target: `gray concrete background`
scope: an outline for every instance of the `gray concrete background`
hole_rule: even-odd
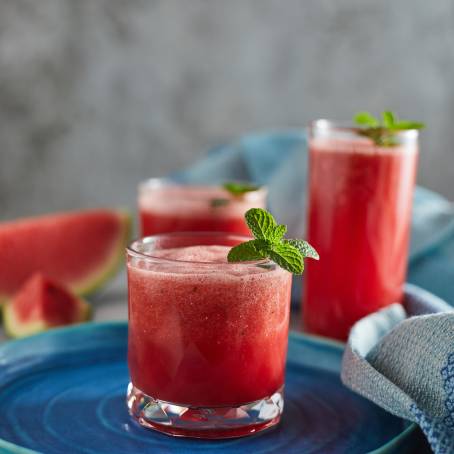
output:
[[[0,219],[55,210],[115,204],[134,206],[136,182],[150,176],[158,176],[179,168],[202,156],[207,148],[251,130],[303,125],[315,117],[349,118],[356,110],[367,109],[375,112],[392,107],[404,116],[429,123],[423,137],[419,182],[454,199],[454,4],[451,0],[373,0],[0,0]]]

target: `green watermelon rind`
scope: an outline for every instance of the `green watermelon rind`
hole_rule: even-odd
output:
[[[20,338],[32,335],[55,328],[62,326],[49,326],[42,320],[23,323],[17,321],[13,310],[11,310],[11,304],[7,302],[1,306],[2,317],[3,316],[4,329],[7,336],[13,338]],[[92,315],[92,309],[89,303],[82,298],[78,297],[80,311],[78,319],[74,321],[71,325],[78,324],[88,321]]]
[[[92,294],[98,290],[118,272],[124,262],[125,249],[129,242],[131,235],[132,227],[132,223],[130,214],[124,211],[118,211],[117,214],[121,221],[123,227],[123,231],[118,241],[118,245],[113,248],[114,253],[112,255],[111,259],[102,267],[100,269],[104,268],[104,271],[94,278],[81,285],[72,287],[72,291],[79,296],[86,296]]]
[[[65,284],[70,287],[72,292],[79,296],[86,296],[92,294],[98,290],[109,280],[116,274],[123,263],[125,249],[131,237],[132,225],[131,215],[125,211],[118,210],[116,212],[122,227],[122,231],[119,236],[117,245],[112,248],[112,256],[99,267],[92,275],[96,277],[89,277],[81,284],[75,285]],[[7,295],[0,295],[0,309],[4,302],[8,300],[11,297]]]

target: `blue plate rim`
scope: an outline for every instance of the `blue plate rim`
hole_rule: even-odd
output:
[[[127,327],[128,321],[107,321],[103,322],[88,322],[67,327],[55,328],[51,330],[20,339],[7,341],[2,345],[0,345],[0,354],[5,350],[10,350],[35,338],[49,337],[61,335],[61,333],[69,333],[84,330],[95,330],[101,328],[107,329],[112,328]],[[288,336],[296,342],[309,341],[313,343],[324,345],[341,353],[345,345],[344,343],[323,337],[305,334],[291,329]],[[412,422],[402,432],[377,449],[376,449],[365,454],[384,454],[393,448],[398,446],[403,440],[411,435],[418,426]],[[20,446],[0,438],[0,453],[11,454],[42,454],[44,453]]]

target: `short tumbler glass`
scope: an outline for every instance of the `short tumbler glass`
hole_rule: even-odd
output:
[[[223,233],[175,233],[143,238],[132,243],[127,250],[129,319],[128,358],[131,382],[128,388],[127,404],[131,415],[143,426],[172,435],[214,439],[237,437],[252,434],[277,424],[283,411],[283,388],[288,335],[291,282],[291,274],[268,260],[232,264],[227,262],[226,257],[229,248],[251,238]],[[194,246],[218,253],[217,262],[169,259],[169,251]]]
[[[221,186],[195,185],[178,183],[168,179],[159,179],[153,178],[139,184],[138,193],[138,204],[141,232],[142,236],[148,236],[171,232],[194,231],[213,231],[233,233],[243,235],[249,235],[249,230],[244,218],[245,212],[251,208],[266,208],[267,189],[263,187],[240,195],[233,195]]]

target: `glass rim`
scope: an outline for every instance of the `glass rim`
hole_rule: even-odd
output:
[[[311,121],[308,126],[308,130],[312,131],[314,130],[337,131],[352,132],[357,134],[364,129],[354,125],[350,122],[337,121],[324,118],[321,118]],[[406,130],[394,131],[394,134],[399,137],[406,138],[417,138],[419,135],[419,129],[408,129]]]
[[[234,199],[238,198],[238,197],[230,193],[222,187],[223,182],[218,184],[208,183],[187,183],[178,181],[168,177],[152,177],[141,181],[138,185],[138,189],[139,193],[148,189],[158,189],[168,187],[195,187],[215,189],[222,189],[226,191],[226,196],[230,196]],[[268,193],[268,187],[265,185],[258,185],[257,183],[258,189],[246,192],[239,197],[240,199],[244,199],[257,198],[263,194],[265,197]],[[240,183],[247,183],[252,185],[256,184],[249,181],[241,180],[227,180],[224,182],[230,181]]]
[[[227,262],[223,263],[200,261],[179,260],[160,257],[138,251],[136,246],[140,244],[152,244],[160,239],[169,238],[190,237],[194,238],[201,237],[217,237],[231,239],[236,239],[244,241],[250,241],[254,237],[226,232],[206,231],[195,232],[189,231],[184,232],[172,232],[148,236],[144,237],[140,237],[130,242],[126,249],[127,254],[134,257],[155,262],[160,262],[169,264],[172,263],[176,265],[180,264],[202,266],[213,268],[228,268],[234,266],[253,266],[271,264],[275,264],[270,258],[252,261],[232,262]]]

